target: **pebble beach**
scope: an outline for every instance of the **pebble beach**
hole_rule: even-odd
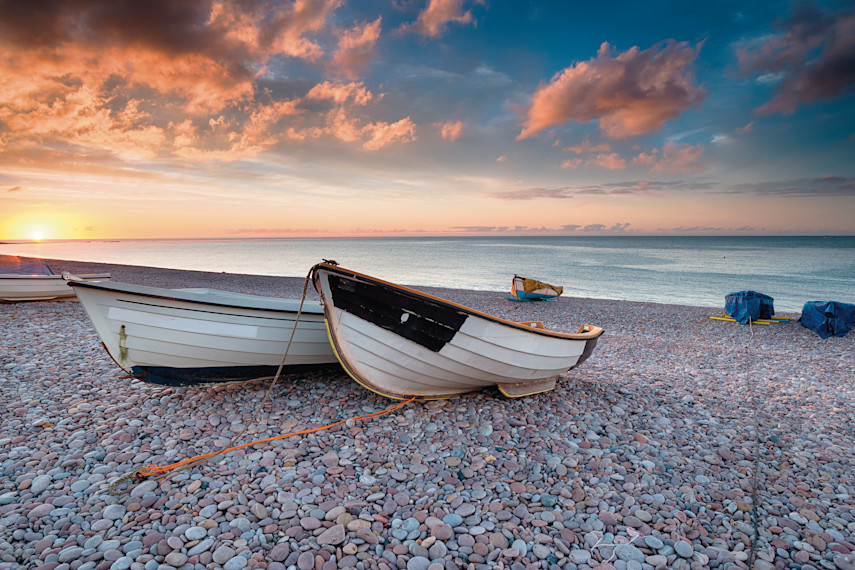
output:
[[[164,478],[129,482],[121,495],[111,493],[111,483],[147,464],[161,465],[222,448],[245,430],[241,443],[324,425],[384,409],[396,403],[363,389],[340,370],[282,376],[266,402],[267,382],[212,388],[168,388],[131,380],[109,357],[81,305],[75,301],[0,303],[0,448],[0,569],[90,570],[313,569],[633,570],[670,568],[855,569],[855,333],[825,340],[797,323],[798,314],[782,324],[745,326],[709,319],[724,309],[576,298],[570,282],[558,303],[512,303],[504,293],[431,288],[423,290],[496,316],[519,321],[541,320],[549,329],[574,331],[584,322],[606,329],[589,361],[563,375],[553,392],[509,400],[493,388],[447,400],[414,402],[383,416],[231,452]],[[48,260],[55,272],[112,273],[113,280],[168,288],[205,287],[262,295],[300,298],[305,279],[244,275]]]

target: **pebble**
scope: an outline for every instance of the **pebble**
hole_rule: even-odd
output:
[[[761,450],[757,569],[789,567],[855,570],[855,456],[851,409],[855,386],[840,380],[855,377],[855,334],[823,341],[794,322],[751,329],[709,320],[715,309],[567,298],[553,304],[510,304],[500,293],[429,289],[440,296],[504,318],[545,321],[551,329],[574,330],[580,321],[599,324],[607,330],[589,361],[560,377],[556,391],[510,400],[489,389],[448,400],[413,402],[394,413],[295,438],[251,446],[161,480],[147,480],[128,486],[126,495],[110,495],[109,484],[146,463],[165,464],[225,445],[246,427],[256,440],[381,410],[393,403],[362,388],[341,372],[302,373],[280,380],[270,404],[254,419],[267,387],[265,382],[227,388],[164,387],[128,380],[106,354],[79,302],[0,304],[0,406],[7,411],[0,419],[0,570],[19,566],[83,570],[223,567],[227,570],[342,567],[429,570],[457,567],[631,570],[642,568],[733,568],[746,563],[753,529],[752,471]],[[232,275],[188,273],[162,269],[109,266],[116,280],[168,287],[219,287],[241,292],[300,297],[303,279]],[[71,272],[101,272],[90,264],[65,262]]]

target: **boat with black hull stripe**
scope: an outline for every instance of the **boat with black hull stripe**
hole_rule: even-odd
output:
[[[322,309],[318,301],[305,300],[300,308],[300,300],[241,294],[211,289],[168,289],[113,282],[93,283],[76,280],[69,281],[111,357],[124,371],[145,382],[174,386],[212,386],[273,377],[287,352],[282,371],[288,373],[332,367],[340,370],[327,336]]]
[[[558,376],[585,361],[592,353],[603,330],[598,326],[582,324],[575,334],[546,330],[540,322],[515,323],[437,297],[349,270],[330,263],[322,263],[313,267],[311,276],[322,302],[332,345],[340,362],[351,377],[366,388],[388,397],[401,399],[414,397],[426,399],[446,398],[494,385],[507,397],[519,397],[554,389]]]

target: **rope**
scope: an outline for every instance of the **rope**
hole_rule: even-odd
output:
[[[148,465],[139,472],[140,477],[162,477],[177,469],[185,468],[198,461],[206,460],[217,455],[272,441],[325,430],[344,424],[349,420],[358,421],[375,418],[395,411],[414,401],[415,397],[406,400],[397,402],[391,407],[378,411],[326,425],[275,436],[231,447],[215,452],[200,455],[171,464],[162,466]]]
[[[749,553],[748,568],[753,568],[756,554],[757,543],[759,536],[758,503],[758,493],[760,462],[760,446],[759,419],[756,392],[749,376],[747,376],[751,396],[752,406],[753,425],[755,437],[755,463],[752,476],[752,490],[751,494],[752,500],[751,508],[752,526],[753,530]],[[752,345],[754,338],[752,324],[749,320],[749,328],[751,340]],[[748,349],[746,345],[746,357],[749,358]]]
[[[117,490],[118,486],[122,483],[129,480],[139,480],[151,477],[161,479],[172,473],[189,468],[223,454],[258,444],[329,429],[348,422],[344,420],[327,425],[279,435],[239,445],[235,445],[245,434],[251,424],[255,423],[268,400],[276,383],[280,377],[296,331],[302,312],[308,285],[311,275],[311,270],[305,279],[300,304],[287,346],[276,373],[271,382],[260,405],[256,409],[252,419],[241,432],[232,438],[227,447],[217,451],[199,455],[174,463],[162,466],[150,465],[134,470],[118,478],[109,485],[109,492],[113,495],[121,495],[127,493],[129,489]],[[415,397],[408,400],[400,402],[386,409],[356,417],[350,419],[357,421],[378,417],[392,412],[415,400]],[[290,393],[293,385],[288,388],[286,396]]]

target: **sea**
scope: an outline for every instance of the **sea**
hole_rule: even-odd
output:
[[[515,274],[563,286],[566,296],[622,300],[724,308],[726,294],[750,289],[773,297],[776,312],[800,312],[806,301],[836,301],[855,303],[855,236],[782,237],[778,236],[538,236],[380,237],[233,239],[86,240],[0,244],[0,254],[215,272],[304,277],[312,265],[325,259],[334,260],[344,267],[400,284],[494,291],[508,291]]]

